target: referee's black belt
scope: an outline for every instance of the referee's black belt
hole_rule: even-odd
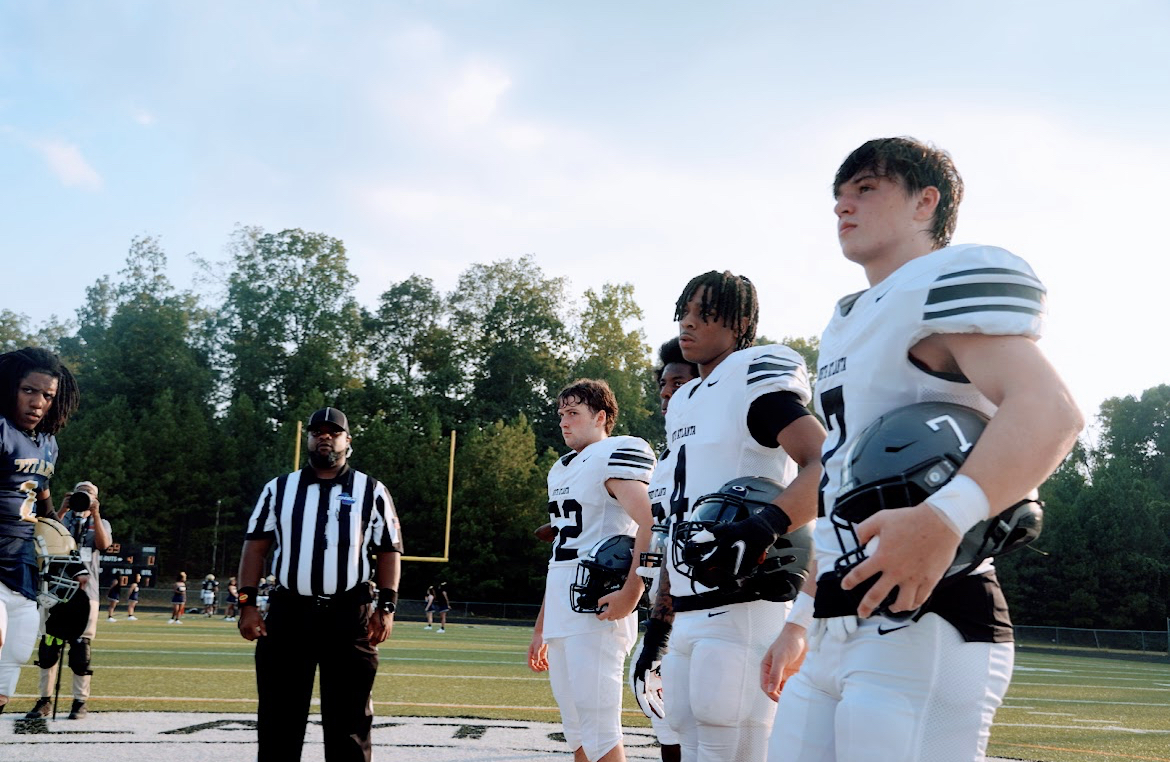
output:
[[[283,601],[289,604],[307,607],[326,608],[337,606],[362,605],[374,601],[370,585],[366,584],[360,584],[343,592],[328,594],[301,595],[285,588],[276,588],[271,594],[272,600]]]

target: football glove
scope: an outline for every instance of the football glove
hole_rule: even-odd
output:
[[[718,525],[698,533],[687,544],[683,559],[694,568],[696,580],[707,587],[716,588],[734,584],[739,580],[745,578],[759,565],[767,550],[779,537],[787,532],[791,522],[788,516],[777,506],[770,505],[751,517],[737,522]]]
[[[661,619],[649,619],[647,624],[643,647],[631,672],[630,679],[631,689],[643,713],[649,718],[666,718],[662,693],[662,683],[660,669],[662,659],[672,626]]]

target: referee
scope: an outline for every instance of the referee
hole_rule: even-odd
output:
[[[346,415],[331,406],[313,413],[308,424],[309,466],[271,481],[265,486],[248,523],[239,571],[239,628],[245,640],[258,640],[255,656],[259,701],[258,714],[259,762],[286,762],[300,760],[316,668],[320,665],[320,688],[326,762],[370,761],[372,714],[371,691],[378,664],[377,646],[390,635],[393,625],[402,548],[399,524],[390,495],[380,482],[347,466],[351,439]],[[266,556],[274,546],[272,568],[278,582],[270,597],[267,618],[262,618],[255,605]],[[378,591],[375,597],[370,583],[371,571]],[[376,566],[371,570],[370,554],[376,554]]]

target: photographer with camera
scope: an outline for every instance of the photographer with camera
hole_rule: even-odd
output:
[[[91,642],[95,635],[100,606],[99,601],[101,553],[113,544],[110,523],[101,517],[97,486],[90,482],[84,481],[77,484],[64,500],[58,519],[76,540],[82,566],[76,575],[80,588],[71,599],[42,611],[42,634],[36,663],[40,668],[40,698],[26,715],[28,719],[48,717],[52,710],[52,694],[58,670],[68,644],[68,663],[73,672],[73,702],[68,719],[83,719],[88,713],[86,703],[90,694],[91,670]]]

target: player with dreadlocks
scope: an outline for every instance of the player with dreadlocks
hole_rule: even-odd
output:
[[[15,689],[21,665],[28,660],[35,645],[39,623],[36,601],[39,584],[34,539],[37,515],[53,516],[54,512],[48,484],[53,473],[58,452],[55,436],[77,409],[80,395],[73,375],[55,354],[44,349],[28,347],[0,355],[0,712],[6,706]]]
[[[750,347],[754,343],[758,321],[758,305],[756,289],[747,276],[737,276],[729,272],[708,271],[691,279],[676,302],[674,317],[675,321],[682,321],[692,301],[698,300],[696,304],[701,319],[705,322],[716,318],[725,327],[731,329],[735,335],[734,351]]]
[[[670,476],[665,506],[674,539],[699,497],[716,493],[728,482],[739,477],[767,477],[786,487],[771,506],[781,533],[814,520],[824,429],[805,407],[811,397],[807,369],[799,354],[784,345],[754,346],[759,312],[756,289],[747,277],[712,270],[689,281],[674,307],[683,358],[697,365],[699,376],[674,391],[665,414],[668,450],[659,461],[658,473]],[[776,705],[756,687],[760,658],[782,627],[789,605],[782,593],[748,578],[763,553],[728,554],[718,547],[703,556],[704,573],[697,574],[673,544],[664,562],[644,644],[634,668],[632,687],[644,711],[664,714],[680,738],[683,759],[701,762],[763,762]]]

